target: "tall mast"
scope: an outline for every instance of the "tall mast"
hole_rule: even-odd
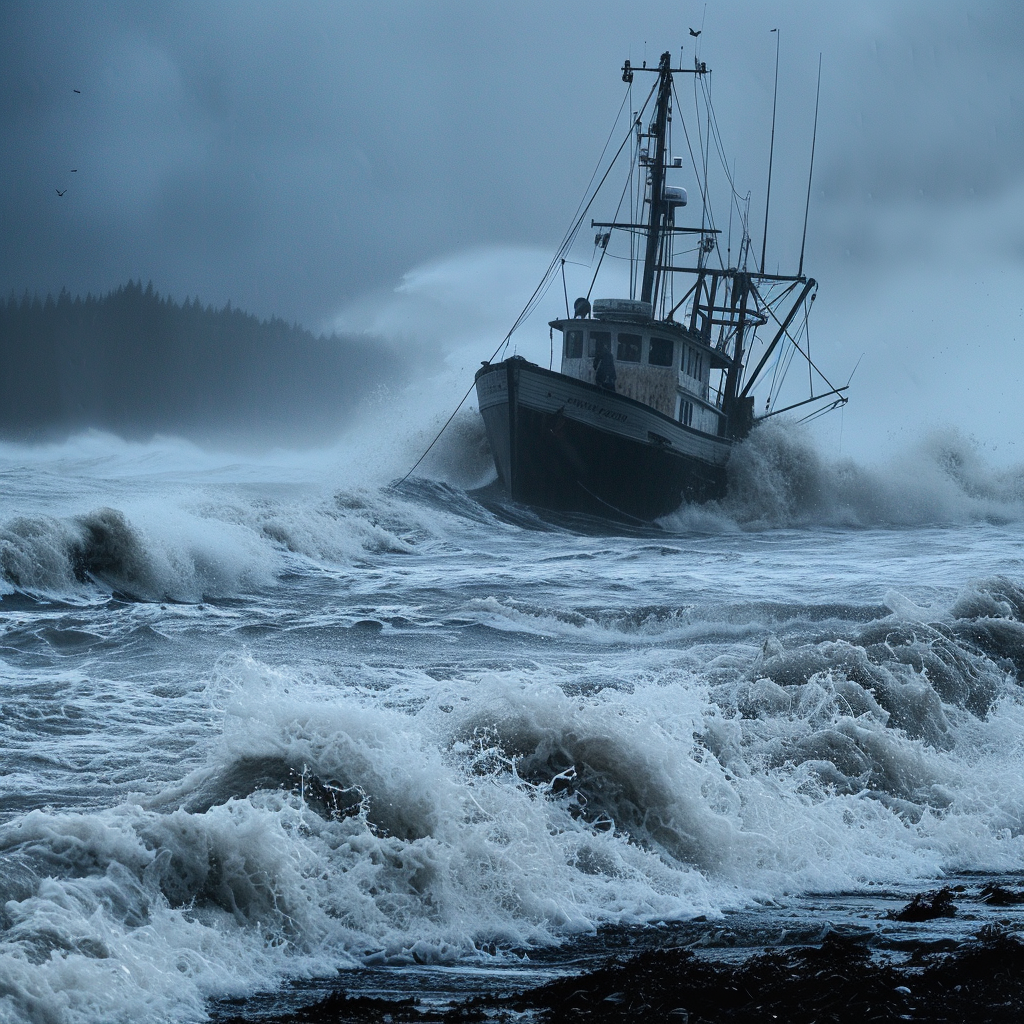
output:
[[[655,277],[659,262],[659,254],[667,208],[664,198],[664,187],[666,144],[666,127],[672,87],[671,54],[666,51],[661,57],[659,67],[660,79],[652,133],[657,146],[651,170],[650,208],[641,295],[642,300],[653,304]]]

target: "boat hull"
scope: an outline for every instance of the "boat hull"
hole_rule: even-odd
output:
[[[727,439],[692,430],[640,402],[515,357],[503,362],[484,366],[475,376],[478,399],[499,478],[510,495],[517,500],[544,508],[647,521],[669,513],[683,503],[722,497],[726,486],[726,464],[732,443]]]

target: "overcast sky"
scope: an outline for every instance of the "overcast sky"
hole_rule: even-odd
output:
[[[1024,311],[1024,4],[935,2],[779,3],[580,2],[246,3],[5,3],[0,6],[0,233],[0,289],[9,292],[103,292],[136,277],[180,299],[194,295],[322,329],[331,325],[417,330],[417,308],[431,306],[422,329],[437,336],[453,303],[453,332],[469,338],[468,321],[488,310],[495,330],[530,295],[532,274],[556,248],[589,177],[622,98],[621,63],[694,48],[688,27],[701,28],[700,56],[711,68],[717,115],[741,188],[752,191],[752,234],[761,233],[777,26],[782,51],[768,263],[792,271],[798,256],[819,51],[823,61],[820,122],[805,269],[822,283],[813,330],[816,349],[840,378],[864,355],[844,422],[844,450],[867,451],[926,426],[958,425],[1007,459],[1023,434]],[[480,337],[480,359],[491,353],[490,337]]]

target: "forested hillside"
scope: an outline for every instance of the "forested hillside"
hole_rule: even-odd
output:
[[[262,321],[228,304],[218,311],[195,300],[179,304],[134,281],[103,297],[73,298],[64,290],[58,298],[12,297],[0,304],[0,436],[34,440],[92,426],[130,436],[169,432],[198,439],[225,437],[292,441],[313,440],[343,423],[365,397],[382,384],[398,382],[403,370],[393,351],[364,338],[317,335],[278,319]]]

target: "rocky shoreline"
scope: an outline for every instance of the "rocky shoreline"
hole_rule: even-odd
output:
[[[349,995],[341,989],[288,1015],[260,1018],[261,1024],[334,1024],[364,1022],[387,1024],[488,1021],[583,1022],[668,1022],[672,1024],[714,1024],[785,1021],[789,1024],[809,1024],[908,1020],[936,1022],[1017,1022],[1024,1018],[1024,943],[1015,935],[987,925],[971,940],[951,951],[917,950],[899,962],[876,956],[866,942],[836,934],[828,935],[820,945],[767,951],[736,963],[709,960],[686,948],[648,950],[626,959],[615,958],[586,974],[563,977],[515,995],[479,995],[443,1008],[421,1006],[416,999],[393,1000]],[[231,1024],[252,1024],[252,1018],[235,1017]]]

